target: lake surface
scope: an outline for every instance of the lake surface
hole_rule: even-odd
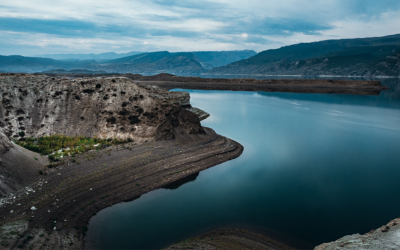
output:
[[[347,234],[364,233],[379,227],[400,216],[400,180],[400,92],[398,79],[389,79],[382,82],[393,88],[376,96],[247,92],[186,90],[190,93],[192,105],[205,110],[212,115],[201,124],[214,129],[218,133],[240,142],[244,147],[244,153],[238,158],[201,172],[195,179],[175,189],[161,189],[153,191],[132,202],[117,204],[100,212],[90,220],[87,238],[88,246],[98,249],[148,249],[161,248],[205,231],[225,227],[238,227],[250,229],[282,239],[302,248],[311,248],[319,244],[337,239]]]

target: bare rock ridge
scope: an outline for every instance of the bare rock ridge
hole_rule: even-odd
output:
[[[0,74],[0,103],[0,131],[10,138],[36,137],[53,134],[62,134],[70,136],[80,135],[103,138],[135,139],[139,138],[160,140],[175,138],[175,128],[183,128],[188,134],[201,134],[205,132],[200,124],[198,116],[184,108],[191,108],[189,94],[185,92],[170,92],[154,86],[141,85],[125,77],[102,77],[79,79],[57,78],[41,75],[17,74]]]

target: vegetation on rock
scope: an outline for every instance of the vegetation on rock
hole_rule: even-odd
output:
[[[52,135],[43,137],[35,138],[30,137],[22,141],[13,141],[17,144],[29,150],[39,153],[43,155],[49,155],[49,161],[55,161],[62,156],[67,156],[85,152],[91,150],[95,148],[104,147],[121,144],[134,141],[130,138],[128,140],[112,139],[100,139],[96,137],[92,138],[81,136]]]

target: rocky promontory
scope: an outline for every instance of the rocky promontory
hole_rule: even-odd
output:
[[[0,78],[0,102],[0,240],[1,249],[85,249],[85,237],[90,218],[102,209],[120,202],[133,200],[152,190],[168,186],[182,179],[239,156],[244,148],[238,143],[215,133],[212,129],[201,126],[200,119],[204,119],[208,114],[198,109],[191,107],[188,92],[170,92],[154,86],[143,85],[124,77],[103,77],[76,79],[49,77],[44,75],[2,74]],[[101,147],[72,155],[66,155],[55,165],[49,165],[48,157],[28,150],[13,142],[55,134],[61,134],[69,136],[81,135],[89,137],[126,139],[124,144]]]

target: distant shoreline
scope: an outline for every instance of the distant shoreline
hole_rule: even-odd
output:
[[[261,74],[211,74],[203,73],[200,75],[215,76],[258,76],[277,77],[312,77],[331,78],[369,78],[373,79],[375,78],[379,79],[383,79],[390,78],[388,79],[396,78],[400,78],[400,76],[367,76],[347,75],[281,75]]]
[[[189,89],[214,90],[252,91],[282,92],[303,93],[317,93],[340,94],[373,95],[379,95],[381,91],[387,90],[391,88],[381,85],[380,81],[374,80],[353,80],[331,79],[270,79],[258,80],[254,78],[210,78],[194,77],[176,76],[171,74],[163,73],[157,75],[145,76],[138,74],[118,74],[114,75],[106,74],[95,75],[79,74],[49,74],[45,74],[51,76],[76,78],[83,77],[91,77],[95,76],[102,77],[123,76],[147,85],[155,85],[169,90],[174,88]]]

